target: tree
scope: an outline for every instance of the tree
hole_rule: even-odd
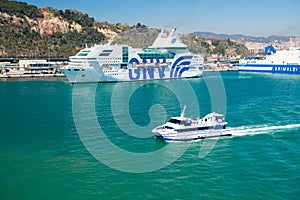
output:
[[[140,22],[139,21],[136,25],[136,28],[140,28],[142,26]]]

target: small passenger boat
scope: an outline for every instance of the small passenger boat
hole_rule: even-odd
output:
[[[226,128],[227,123],[225,119],[224,115],[217,113],[213,112],[201,118],[191,119],[193,118],[184,117],[184,114],[186,107],[185,105],[179,117],[171,117],[171,119],[164,124],[153,129],[152,131],[158,139],[162,139],[166,141],[187,141],[198,140],[208,138],[227,136],[231,136],[231,133]]]

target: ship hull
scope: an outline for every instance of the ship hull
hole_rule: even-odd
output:
[[[202,76],[202,72],[197,70],[189,70],[185,71],[181,74],[176,76],[170,74],[168,70],[164,70],[159,68],[145,68],[125,69],[115,70],[112,72],[106,73],[101,70],[97,70],[94,68],[85,68],[84,70],[72,69],[61,69],[68,79],[68,83],[96,83],[123,82],[140,81],[163,80],[173,79],[190,78],[198,78]]]
[[[290,74],[300,74],[300,65],[283,65],[265,64],[246,64],[242,65],[239,65],[239,71],[244,72],[256,72],[269,73],[273,73]]]

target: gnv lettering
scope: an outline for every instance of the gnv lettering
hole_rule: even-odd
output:
[[[128,70],[129,75],[129,79],[132,80],[141,80],[154,79],[155,69],[156,68],[150,67],[152,68],[140,67],[139,68],[131,69]],[[165,68],[163,67],[158,67],[158,71],[159,79],[160,79],[164,78],[165,74],[164,75]]]

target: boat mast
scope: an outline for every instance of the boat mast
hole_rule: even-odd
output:
[[[186,107],[186,106],[185,104],[181,113],[181,118],[183,119]]]

